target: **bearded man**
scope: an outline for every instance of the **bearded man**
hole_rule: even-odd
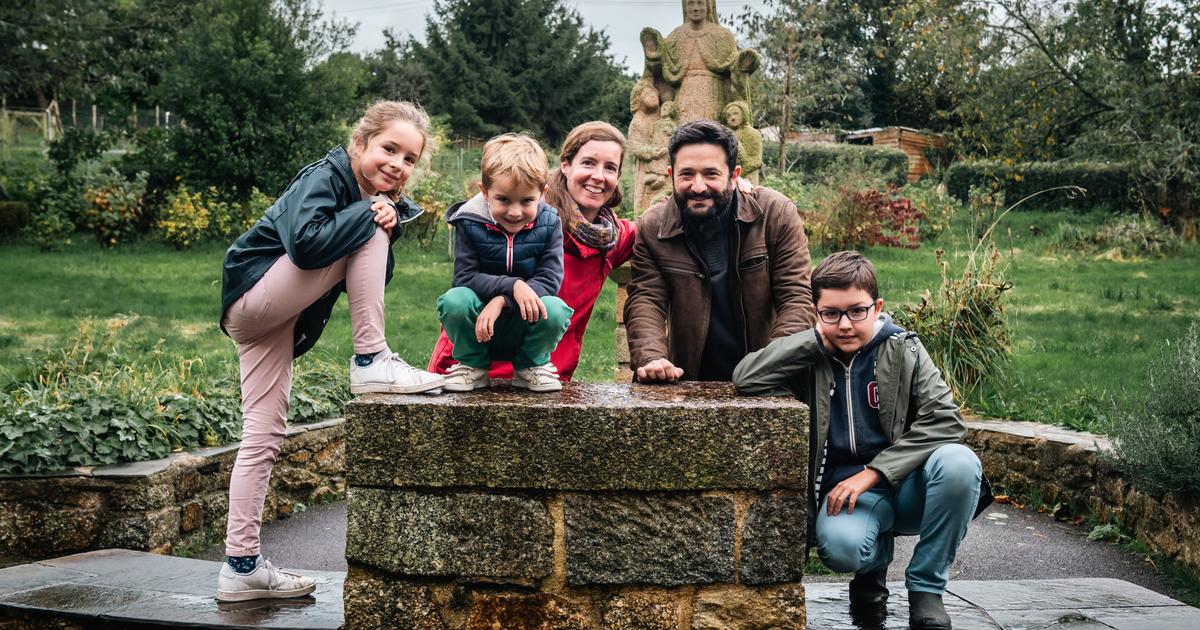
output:
[[[668,141],[668,157],[673,196],[648,209],[638,223],[625,316],[632,368],[638,382],[671,382],[679,380],[728,381],[741,358],[772,340],[812,327],[813,315],[810,285],[811,261],[802,221],[794,203],[778,192],[760,186],[747,193],[738,190],[737,141],[731,130],[712,120],[699,120],[679,126]]]

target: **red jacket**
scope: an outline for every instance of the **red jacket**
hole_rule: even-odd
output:
[[[569,328],[551,355],[551,360],[557,368],[562,382],[570,381],[579,361],[583,338],[596,301],[611,271],[631,259],[636,233],[636,223],[619,218],[620,232],[617,243],[607,254],[579,243],[569,235],[564,238],[564,276],[558,297],[574,310]],[[452,356],[453,346],[443,329],[430,360],[428,371],[444,374],[455,362]],[[511,362],[494,361],[488,374],[492,378],[512,378]]]

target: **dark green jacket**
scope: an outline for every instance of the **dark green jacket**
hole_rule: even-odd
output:
[[[319,269],[329,266],[362,246],[374,235],[376,227],[370,201],[365,201],[351,168],[349,157],[343,147],[335,147],[322,159],[303,168],[289,184],[283,193],[256,223],[230,246],[223,262],[221,322],[229,308],[261,278],[280,256],[286,255],[300,269]],[[295,327],[294,356],[298,357],[313,346],[322,332],[334,305],[346,287],[343,281],[303,311]],[[402,224],[417,217],[423,211],[410,199],[403,197],[396,205],[399,221],[392,233],[393,241],[400,235]],[[394,264],[393,256],[389,250],[386,277],[390,281]]]
[[[936,449],[943,445],[963,443],[967,429],[945,381],[915,333],[904,331],[890,336],[880,343],[876,357],[880,426],[891,443],[867,465],[882,474],[892,487],[897,487],[902,480],[925,462]],[[777,340],[760,350],[747,355],[734,370],[733,382],[739,393],[753,395],[794,395],[810,407],[809,481],[814,484],[829,435],[830,401],[834,375],[833,370],[821,348],[816,329],[809,329]],[[991,502],[990,485],[985,478],[976,515]],[[816,515],[815,497],[820,494],[815,486],[809,492],[809,513],[810,531]]]

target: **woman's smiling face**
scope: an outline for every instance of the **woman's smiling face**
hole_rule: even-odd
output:
[[[584,144],[570,162],[562,162],[561,167],[566,179],[568,193],[577,204],[584,215],[592,215],[608,203],[617,187],[621,168],[622,152],[621,145],[614,141],[592,140]]]

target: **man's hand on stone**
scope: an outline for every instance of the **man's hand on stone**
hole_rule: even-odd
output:
[[[683,374],[683,370],[675,366],[668,360],[664,358],[654,360],[638,368],[636,372],[637,381],[645,383],[656,382],[675,382],[682,378]]]

